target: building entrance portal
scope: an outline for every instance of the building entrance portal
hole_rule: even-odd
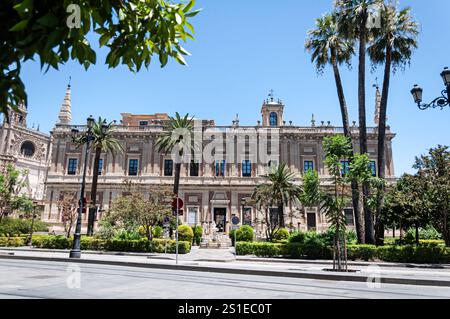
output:
[[[225,208],[214,208],[213,213],[214,211],[214,221],[218,230],[218,232],[223,233],[225,232],[226,218],[227,209]]]

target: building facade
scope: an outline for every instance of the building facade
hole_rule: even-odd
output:
[[[294,126],[291,122],[286,123],[283,116],[285,106],[281,100],[276,101],[272,95],[262,103],[261,120],[254,126],[241,126],[237,116],[231,126],[217,126],[213,120],[196,121],[195,134],[201,136],[202,156],[185,160],[181,168],[180,196],[185,202],[183,223],[201,225],[205,229],[214,221],[221,232],[229,233],[232,215],[238,215],[243,223],[253,226],[258,234],[263,232],[263,214],[254,208],[245,205],[245,199],[250,198],[255,186],[265,182],[264,176],[270,166],[285,163],[298,177],[295,182],[301,184],[301,174],[310,169],[317,170],[323,184],[331,184],[331,178],[324,163],[323,138],[337,134],[343,134],[343,129],[324,122],[316,123],[313,117],[309,126]],[[169,118],[167,114],[139,115],[124,113],[115,133],[123,148],[123,152],[117,154],[103,153],[99,171],[97,202],[98,206],[98,220],[107,211],[116,197],[124,194],[124,183],[132,182],[138,191],[146,193],[162,185],[173,186],[174,160],[170,154],[160,154],[155,144],[159,136],[164,133],[165,124]],[[72,142],[71,129],[85,130],[85,126],[74,126],[71,122],[70,100],[63,104],[57,124],[52,132],[52,151],[47,180],[44,220],[57,224],[62,218],[57,201],[68,192],[79,192],[81,181],[83,154]],[[326,218],[315,208],[289,206],[285,208],[287,226],[292,229],[315,230],[321,231],[327,228]],[[391,142],[395,136],[389,129],[386,136],[386,175],[388,180],[395,181],[395,176]],[[377,155],[377,128],[368,128],[368,148],[375,176]],[[90,185],[93,173],[93,153],[88,160],[86,198],[90,198]],[[355,151],[359,149],[358,128],[354,122],[351,129]],[[350,206],[345,212],[350,226],[354,223],[353,211]],[[87,215],[84,211],[83,218],[84,227],[87,222]],[[379,103],[379,92],[377,89],[377,100],[376,111]],[[70,87],[67,94],[70,98]]]
[[[42,205],[45,197],[45,185],[50,157],[51,149],[51,136],[43,133],[33,127],[29,128],[27,125],[27,117],[28,111],[26,105],[20,105],[17,111],[10,110],[8,122],[5,117],[3,122],[0,126],[0,171],[4,172],[8,164],[13,164],[17,170],[21,171],[26,186],[21,189],[21,193],[25,194]]]

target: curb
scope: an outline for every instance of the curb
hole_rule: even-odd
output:
[[[271,271],[267,270],[242,269],[224,268],[217,268],[201,266],[177,265],[141,263],[135,262],[113,261],[85,259],[79,259],[75,261],[72,259],[66,258],[44,257],[8,255],[0,255],[0,259],[28,260],[37,261],[44,261],[68,263],[91,264],[109,265],[129,267],[154,269],[177,270],[203,272],[235,274],[258,276],[279,277],[337,281],[362,282],[367,282],[368,278],[364,276],[354,276],[339,274],[300,273],[296,272]],[[387,277],[380,277],[380,283],[385,284],[395,284],[408,285],[423,286],[450,287],[450,281],[444,281],[420,279],[414,279]]]
[[[373,262],[366,262],[348,261],[348,266],[358,266],[362,267],[373,266],[397,268],[407,268],[411,269],[415,268],[420,269],[450,269],[450,264],[419,264],[397,263]],[[296,259],[288,260],[290,259],[260,258],[237,257],[236,262],[247,262],[270,263],[278,263],[301,264],[324,265],[332,265],[334,261],[326,260],[306,260]]]

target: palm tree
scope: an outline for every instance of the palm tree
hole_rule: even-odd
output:
[[[338,18],[336,14],[327,14],[316,20],[316,28],[308,32],[308,38],[304,47],[312,54],[312,62],[315,62],[318,72],[322,73],[324,68],[329,64],[332,64],[341,113],[344,131],[344,135],[350,139],[352,138],[349,123],[348,110],[339,69],[339,65],[343,63],[350,65],[351,59],[354,54],[354,40],[345,38],[341,33],[338,27],[337,20]],[[359,243],[364,243],[365,239],[364,237],[363,208],[360,202],[360,197],[358,183],[355,181],[352,182],[352,199],[355,216],[355,224]]]
[[[390,4],[383,7],[382,16],[382,28],[375,30],[374,41],[368,50],[370,59],[374,65],[383,64],[383,62],[385,66],[378,130],[378,178],[385,179],[385,150],[386,122],[391,70],[395,72],[398,67],[403,68],[410,62],[412,55],[414,49],[418,47],[417,39],[419,32],[418,25],[412,16],[410,7],[398,11],[395,5]],[[384,194],[384,189],[380,189],[377,202],[376,215],[376,238],[377,244],[382,244],[384,236],[384,227],[381,222],[381,213]]]
[[[188,152],[194,151],[197,149],[196,145],[192,143],[188,143],[184,140],[184,136],[188,133],[190,137],[194,128],[193,118],[189,118],[189,113],[182,118],[177,111],[175,117],[170,117],[167,126],[166,131],[163,135],[159,137],[156,143],[159,152],[166,153],[177,152],[180,159]],[[174,186],[173,191],[176,197],[178,198],[181,167],[181,160],[175,160],[175,169]]]
[[[269,172],[268,175],[264,176],[268,181],[268,183],[258,185],[255,189],[252,197],[255,201],[260,203],[264,201],[271,206],[277,205],[278,210],[278,225],[281,229],[285,227],[284,210],[284,205],[288,205],[289,203],[298,201],[301,194],[301,187],[294,184],[295,174],[290,171],[286,164],[283,163],[277,167],[272,167]],[[270,194],[270,198],[266,198],[268,194]]]
[[[93,135],[93,139],[91,142],[91,148],[95,155],[94,160],[93,174],[91,190],[91,201],[89,210],[88,221],[87,235],[92,236],[93,234],[96,208],[97,192],[99,169],[101,154],[104,152],[114,154],[123,151],[123,149],[119,141],[113,137],[116,126],[113,122],[107,123],[106,119],[99,117],[97,121],[95,121],[92,129]],[[86,137],[84,136],[77,140],[77,145],[82,145],[86,143]]]
[[[341,33],[348,39],[358,39],[359,43],[359,48],[358,89],[358,101],[359,125],[360,153],[365,155],[368,151],[367,142],[366,107],[366,49],[371,30],[367,27],[371,9],[376,5],[381,6],[383,2],[382,0],[335,0],[335,6],[338,12],[338,21]],[[364,197],[365,231],[366,243],[370,244],[375,242],[373,219],[373,215],[367,204],[370,193],[370,186],[367,182],[363,187]]]
[[[332,65],[334,74],[341,112],[345,136],[350,137],[350,131],[348,111],[340,74],[339,67],[342,63],[350,64],[351,58],[354,54],[353,40],[346,39],[339,33],[337,22],[337,16],[334,14],[327,14],[320,18],[316,19],[316,28],[308,31],[308,38],[305,44],[305,48],[312,54],[312,62],[315,62],[318,72],[322,73],[324,68],[329,64]]]

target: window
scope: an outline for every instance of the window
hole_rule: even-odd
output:
[[[188,210],[188,224],[192,226],[192,225],[196,225],[197,223],[198,207],[189,207]]]
[[[349,208],[345,209],[344,210],[346,221],[347,226],[354,226],[354,218],[353,209]]]
[[[198,177],[199,175],[199,163],[197,163],[193,161],[191,161],[190,166],[190,176],[193,177]]]
[[[69,159],[68,166],[68,175],[76,175],[77,169],[77,159]]]
[[[348,174],[349,172],[349,161],[341,161],[342,169],[342,176],[344,176]]]
[[[377,176],[377,166],[375,161],[371,161],[370,165],[372,173],[372,176],[375,177]]]
[[[35,153],[35,147],[33,143],[29,141],[25,141],[22,145],[21,148],[21,154],[26,157],[32,157]]]
[[[225,175],[225,164],[226,164],[225,160],[221,160],[223,161],[216,161],[215,166],[216,177],[224,177]]]
[[[140,121],[139,124],[141,126],[148,126],[149,122],[147,121]]]
[[[129,176],[137,176],[138,174],[138,160],[136,159],[130,159],[129,162]]]
[[[270,126],[278,126],[278,117],[277,113],[273,112],[271,112],[269,118],[269,122]]]
[[[314,171],[314,162],[312,161],[304,161],[304,172],[313,171]]]
[[[245,177],[251,177],[251,161],[247,160],[244,160],[242,164],[242,176]]]
[[[102,175],[103,165],[103,159],[99,159],[98,166],[98,175]]]
[[[173,175],[173,160],[165,160],[164,163],[164,176],[169,177]]]
[[[245,225],[252,226],[252,208],[246,207],[244,207],[243,211],[242,224]]]

